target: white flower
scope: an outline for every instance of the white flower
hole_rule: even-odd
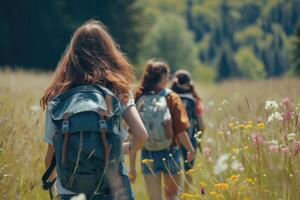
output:
[[[269,144],[278,145],[278,141],[276,140],[270,140],[272,141],[268,141],[267,144]]]
[[[228,103],[230,102],[224,99],[221,103],[221,105],[224,105],[222,106],[227,105],[230,104]]]
[[[71,198],[71,200],[86,200],[86,196],[85,195],[81,193],[81,194],[78,195]]]
[[[213,172],[216,176],[217,175],[227,170],[228,168],[227,160],[229,159],[230,155],[231,154],[224,154],[220,156],[216,161],[216,163],[214,167]]]
[[[295,140],[296,134],[294,133],[289,133],[288,135],[287,133],[287,138],[289,141],[294,140]]]
[[[278,103],[277,105],[276,101],[266,101],[265,104],[265,109],[268,110],[278,109]]]
[[[279,112],[275,112],[271,114],[268,118],[268,122],[273,122],[271,121],[277,120],[278,121],[283,120],[282,116]]]
[[[36,113],[40,110],[40,107],[37,105],[32,105],[30,108],[31,112]]]
[[[237,170],[242,171],[244,170],[244,169],[243,165],[237,160],[234,160],[231,164],[231,169],[235,171],[239,171]]]

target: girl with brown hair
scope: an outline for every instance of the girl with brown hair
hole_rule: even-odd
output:
[[[50,86],[46,89],[41,99],[41,106],[45,109],[47,108],[46,114],[45,133],[44,140],[48,145],[45,161],[46,169],[50,166],[52,157],[59,152],[54,152],[53,137],[55,130],[55,126],[48,110],[49,102],[59,95],[78,87],[82,86],[99,85],[108,89],[111,94],[115,95],[121,104],[121,109],[120,114],[129,126],[133,137],[133,141],[123,143],[123,152],[127,153],[138,151],[143,145],[147,138],[147,133],[136,109],[133,98],[131,94],[129,85],[134,76],[131,66],[124,55],[120,51],[102,23],[94,20],[90,20],[78,28],[75,32],[69,44],[61,58],[58,64],[55,72],[53,81]],[[127,174],[122,161],[119,170],[119,174],[123,182],[123,188],[118,188],[126,191],[128,199],[133,199]],[[58,176],[55,184],[59,199],[65,200],[70,198],[76,194],[63,187]],[[105,194],[97,194],[87,198],[94,199],[103,199],[108,200],[115,199],[115,195],[110,191]],[[52,174],[51,179],[56,174]]]
[[[135,100],[141,117],[148,133],[148,139],[144,147],[141,152],[141,167],[147,190],[150,200],[162,200],[162,179],[163,181],[164,194],[167,200],[179,199],[177,196],[180,191],[180,163],[178,146],[179,142],[187,148],[189,152],[189,159],[193,159],[194,155],[194,151],[187,134],[185,130],[189,127],[188,119],[183,105],[178,95],[166,88],[169,78],[169,67],[164,61],[156,60],[150,60],[147,64],[142,80],[141,85],[135,93]],[[132,178],[131,181],[134,182],[136,174],[135,165],[135,155],[130,155],[130,173]],[[150,112],[157,114],[151,117]],[[162,108],[165,104],[166,108]],[[163,120],[159,121],[161,117]]]

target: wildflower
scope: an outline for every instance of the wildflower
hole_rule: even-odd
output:
[[[248,150],[249,148],[249,146],[244,146],[243,148],[244,150]]]
[[[206,187],[208,185],[204,182],[200,182],[200,187]]]
[[[243,165],[237,160],[234,160],[231,164],[231,169],[235,171],[240,170],[238,171],[243,171],[244,169]]]
[[[189,169],[186,173],[186,174],[190,174],[194,172],[195,171],[197,170],[194,168]]]
[[[269,116],[267,122],[268,120],[268,124],[269,123],[276,120],[279,121],[283,120],[283,119],[282,115],[278,112],[275,112],[273,113]]]
[[[263,138],[260,134],[254,133],[251,135],[251,138],[253,145],[257,146],[263,144],[264,140]]]
[[[282,101],[283,105],[287,106],[291,104],[290,103],[289,97],[285,97],[285,99],[284,97]]]
[[[249,130],[249,129],[253,128],[253,125],[251,124],[247,124],[245,127],[245,129]]]
[[[229,104],[229,101],[228,101],[224,99],[221,103],[221,105],[225,105]]]
[[[294,133],[290,133],[287,135],[287,139],[290,141],[295,141],[296,134]]]
[[[212,196],[216,196],[218,193],[214,191],[211,191],[208,193]]]
[[[255,184],[255,179],[248,178],[244,181],[247,183]]]
[[[213,173],[216,175],[217,175],[227,170],[228,166],[227,161],[229,158],[230,154],[224,154],[220,156],[217,160],[215,165],[213,169]]]
[[[224,199],[224,198],[223,194],[218,194],[216,197],[216,199]]]
[[[36,105],[32,105],[30,108],[30,110],[32,113],[36,113],[40,111],[40,106]]]
[[[144,164],[149,164],[153,163],[154,160],[152,159],[143,159],[142,162]]]
[[[227,183],[217,183],[219,184],[215,184],[214,187],[221,190],[227,190],[229,188],[229,184]]]
[[[231,130],[234,126],[232,123],[229,123],[228,126]]]
[[[257,124],[257,128],[262,129],[266,128],[265,127],[265,124],[261,122]]]
[[[270,144],[268,147],[269,151],[273,153],[274,153],[278,152],[279,146],[275,144]]]
[[[281,152],[284,154],[288,154],[289,150],[289,147],[287,146],[285,146],[281,148]]]
[[[245,125],[244,124],[240,124],[238,127],[240,128],[238,129],[244,129],[245,127]]]
[[[265,104],[265,110],[271,110],[278,109],[278,103],[277,105],[276,101],[266,101]]]
[[[205,148],[204,146],[203,153],[204,155],[208,157],[212,154],[211,153],[210,147],[206,146]]]
[[[229,180],[233,182],[236,182],[238,180],[239,176],[240,175],[231,175],[233,176],[229,177]]]

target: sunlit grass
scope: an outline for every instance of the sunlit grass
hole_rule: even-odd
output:
[[[300,184],[300,145],[298,150],[296,141],[300,141],[299,130],[296,124],[296,116],[299,112],[297,105],[300,101],[300,79],[279,79],[253,82],[247,81],[232,81],[216,85],[212,84],[198,85],[199,92],[203,100],[205,108],[204,115],[207,129],[202,140],[202,144],[204,151],[203,156],[197,155],[197,161],[195,165],[195,169],[189,172],[194,178],[193,189],[179,196],[183,199],[270,199],[295,200],[300,194],[299,188]],[[49,83],[52,74],[27,72],[0,71],[0,199],[48,199],[48,193],[41,190],[40,185],[40,177],[44,170],[44,157],[46,146],[43,142],[43,134],[44,114],[39,105],[39,100],[42,92]],[[280,121],[267,122],[272,111],[265,110],[265,100],[275,100],[279,107],[278,112],[282,113],[287,112],[280,103],[285,96],[288,96],[294,112],[293,118],[287,125]],[[138,175],[136,183],[132,185],[137,200],[147,199],[144,182],[140,173],[140,164],[139,159],[137,165]],[[291,133],[295,133],[294,139],[286,137]]]

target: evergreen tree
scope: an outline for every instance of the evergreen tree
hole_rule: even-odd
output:
[[[292,58],[291,63],[293,72],[298,76],[300,76],[300,21],[299,21],[296,27],[295,35],[295,39],[293,45]]]

